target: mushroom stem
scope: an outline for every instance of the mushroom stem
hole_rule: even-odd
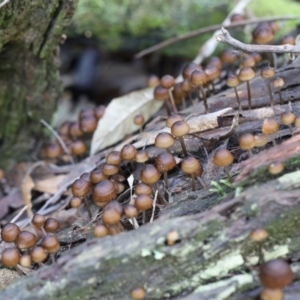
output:
[[[83,199],[84,204],[86,208],[90,219],[92,219],[92,213],[89,206],[86,196],[84,196]]]
[[[164,106],[168,117],[169,115],[170,117],[171,112],[170,114],[170,111],[168,104],[168,101],[164,101]]]
[[[198,176],[197,179],[202,187],[202,188],[206,188],[206,186],[204,182],[201,178],[201,177]]]
[[[173,97],[171,89],[169,89],[168,92],[169,92],[169,96],[172,107],[174,112],[177,113],[178,112],[174,99],[174,97]]]
[[[283,104],[282,93],[281,94],[281,90],[280,87],[278,90],[279,94],[280,102],[281,106]]]
[[[184,156],[187,157],[188,155],[184,141],[182,136],[180,136],[179,139],[183,152]]]
[[[288,125],[288,126],[290,130],[291,134],[292,136],[293,134],[293,130],[291,124]]]
[[[239,110],[243,110],[242,109],[240,101],[238,94],[237,89],[235,86],[234,89],[237,100],[239,106]]]
[[[267,84],[270,97],[271,106],[273,107],[274,105],[274,100],[271,88],[271,85],[269,81],[268,84]]]
[[[205,113],[208,113],[209,112],[207,102],[206,95],[204,90],[203,85],[200,85],[199,89],[201,92],[205,108]]]
[[[215,93],[215,86],[213,81],[211,82],[212,86],[212,91],[214,95]]]
[[[165,206],[169,204],[165,199],[159,192],[157,188],[154,186],[156,185],[152,185],[153,193],[155,194],[156,189],[157,190],[157,198],[158,202],[162,205],[166,205]]]
[[[168,200],[168,191],[167,193],[168,187],[168,177],[167,172],[164,172],[164,178],[165,188],[164,197],[166,200],[167,202]]]
[[[56,254],[52,253],[50,255],[52,263],[53,264],[55,264],[56,260],[55,259],[55,255]]]
[[[264,258],[262,250],[262,243],[260,242],[259,241],[257,246],[258,248],[258,258],[259,256],[258,265],[265,263],[264,262]]]
[[[251,94],[249,81],[246,81],[247,85],[248,99],[248,108],[250,111],[252,107],[251,106]]]
[[[251,149],[248,150],[249,157],[253,157],[253,153]]]
[[[228,178],[229,182],[233,182],[233,180],[229,172],[229,169],[227,165],[226,167],[225,165],[224,170]]]
[[[272,139],[273,146],[276,146],[277,144],[274,136],[271,136],[271,141]]]
[[[144,225],[146,222],[146,211],[143,211],[142,214],[142,224]]]
[[[195,174],[193,173],[191,174],[192,182],[192,191],[195,191]]]

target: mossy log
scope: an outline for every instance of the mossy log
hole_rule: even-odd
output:
[[[52,0],[46,1],[38,0],[34,1],[28,0],[13,0],[0,9],[0,58],[1,62],[0,69],[0,102],[1,116],[0,120],[1,166],[7,165],[7,159],[11,158],[19,160],[29,156],[29,150],[34,149],[43,132],[43,128],[40,123],[40,119],[51,120],[57,99],[62,90],[58,69],[59,65],[58,46],[64,29],[68,25],[77,5],[78,0]]]
[[[245,187],[243,191],[237,190],[222,200],[216,201],[213,206],[200,213],[193,215],[170,218],[166,215],[152,223],[144,226],[137,230],[103,238],[90,240],[63,254],[55,264],[40,269],[21,279],[17,280],[0,293],[1,299],[108,299],[130,299],[130,289],[141,285],[147,292],[146,299],[178,299],[187,296],[197,299],[255,299],[259,293],[259,283],[255,274],[255,267],[258,262],[257,246],[249,238],[250,231],[263,226],[269,233],[269,237],[263,245],[263,252],[266,260],[277,257],[289,258],[291,262],[298,259],[300,247],[300,202],[299,198],[300,188],[300,171],[296,170],[262,184]],[[207,196],[207,191],[181,193],[181,204],[182,208],[191,201],[195,204],[195,198],[201,203]],[[166,245],[166,235],[174,229],[179,233],[180,240],[172,246]],[[300,278],[300,268],[297,264],[293,265],[296,280]],[[251,290],[250,296],[245,296],[242,292]],[[300,156],[294,156],[296,162]],[[69,232],[72,237],[71,228]],[[295,140],[300,138],[295,136]]]

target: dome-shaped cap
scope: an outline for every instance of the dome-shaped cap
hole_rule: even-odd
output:
[[[224,148],[222,149],[220,149],[215,152],[213,159],[214,164],[219,167],[224,167],[228,166],[233,163],[234,158],[230,151]]]
[[[169,98],[169,94],[167,89],[166,89],[161,86],[156,86],[154,90],[154,99],[159,100],[165,100]]]
[[[230,74],[227,79],[227,85],[230,87],[237,87],[240,83],[240,81],[237,75],[231,74]]]
[[[184,158],[181,163],[181,170],[186,174],[192,174],[197,173],[197,176],[201,176],[201,175],[203,171],[202,165],[200,163],[196,158],[192,156],[187,156],[189,157]]]
[[[196,70],[191,74],[190,81],[191,85],[195,87],[197,87],[206,84],[208,81],[208,77],[204,70]]]
[[[179,137],[183,136],[189,132],[190,128],[187,122],[182,120],[183,121],[178,121],[173,124],[171,128],[171,132],[173,136],[178,137]]]
[[[158,148],[165,149],[170,147],[175,143],[175,139],[174,138],[170,133],[162,132],[158,134],[155,139],[155,146]]]
[[[160,83],[163,88],[168,89],[169,89],[175,85],[175,80],[173,76],[169,75],[164,75],[161,79]]]
[[[243,67],[240,71],[238,76],[241,81],[249,81],[255,77],[255,73],[253,69],[249,67]]]
[[[155,165],[159,172],[167,172],[173,169],[176,165],[176,161],[173,155],[167,152],[163,152],[157,156],[155,160]]]
[[[150,185],[156,183],[160,178],[160,174],[156,167],[150,164],[146,164],[142,169],[140,173],[140,180],[145,183]]]

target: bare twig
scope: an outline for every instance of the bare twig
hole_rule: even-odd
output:
[[[255,52],[282,53],[290,53],[298,55],[300,54],[300,46],[295,46],[287,44],[285,45],[277,45],[279,46],[271,45],[258,45],[246,44],[239,41],[233,38],[225,28],[222,28],[222,33],[217,35],[216,36],[216,40],[223,43],[228,44],[238,49],[242,50],[246,52]]]
[[[158,190],[156,190],[155,196],[153,202],[153,206],[152,213],[150,221],[150,223],[152,223],[154,219],[156,204],[158,194]]]
[[[225,25],[223,24],[216,24],[192,31],[166,40],[153,46],[139,52],[135,55],[135,58],[140,58],[146,55],[156,51],[164,48],[175,43],[192,38],[198,36],[202,34],[212,32],[221,29],[222,25]],[[269,17],[261,18],[246,20],[235,22],[226,26],[228,28],[242,27],[248,25],[257,23],[261,22],[265,22],[281,20],[288,20],[298,18],[296,17],[284,16],[280,16],[278,17]]]
[[[27,208],[27,206],[24,206],[21,210],[10,222],[11,223],[15,223]]]
[[[5,0],[0,4],[0,8],[9,3],[11,1],[9,0]]]
[[[71,163],[74,164],[75,164],[74,160],[71,154],[70,153],[69,149],[67,148],[64,142],[58,134],[45,120],[41,119],[40,121],[45,127],[51,131],[51,132],[57,139],[64,151],[70,158]]]

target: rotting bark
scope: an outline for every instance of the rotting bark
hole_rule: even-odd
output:
[[[34,149],[44,130],[39,120],[43,119],[50,120],[55,107],[56,101],[62,89],[58,74],[59,60],[57,47],[64,29],[68,25],[77,4],[78,0],[52,0],[48,1],[14,0],[0,9],[0,57],[1,61],[0,72],[0,108],[2,112],[0,122],[1,161],[0,165],[5,166],[8,158],[20,160],[29,156],[29,150]]]
[[[137,286],[143,286],[147,292],[147,299],[175,299],[190,294],[194,291],[202,291],[198,299],[210,299],[205,297],[205,290],[211,288],[209,292],[217,291],[218,286],[211,286],[212,282],[218,282],[239,276],[239,284],[233,284],[227,297],[243,290],[252,289],[259,286],[257,279],[252,277],[250,270],[258,261],[255,245],[249,239],[249,234],[253,229],[262,226],[269,232],[269,237],[263,247],[266,260],[276,257],[298,258],[300,247],[300,234],[298,229],[300,225],[300,201],[299,197],[300,187],[300,171],[296,171],[264,184],[247,188],[235,198],[228,197],[219,204],[199,214],[171,219],[164,217],[135,231],[128,232],[98,240],[91,240],[65,253],[54,265],[43,268],[15,282],[0,293],[0,299],[124,299],[130,299],[130,290]],[[180,242],[172,246],[165,246],[165,236],[172,230],[178,230]]]

